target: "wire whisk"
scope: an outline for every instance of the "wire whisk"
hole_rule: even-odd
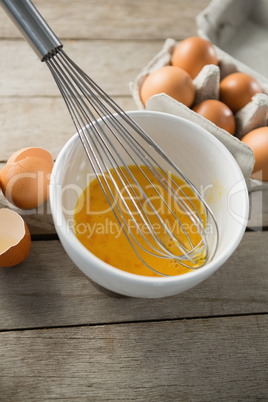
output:
[[[144,257],[146,253],[165,260],[175,259],[183,266],[193,269],[201,267],[213,257],[218,243],[218,229],[213,213],[198,190],[180,169],[138,124],[124,111],[86,74],[66,54],[61,43],[29,0],[0,0],[1,4],[20,29],[41,60],[46,63],[59,89],[68,109],[91,166],[117,221],[139,259],[150,269],[156,273],[165,276],[165,272],[159,272],[156,267],[149,265]],[[176,223],[176,229],[172,229],[160,213],[158,207],[148,195],[131,169],[132,165],[136,166],[140,174],[153,191],[165,209],[165,213],[170,214]],[[197,244],[193,242],[181,219],[183,213],[195,228],[199,235]],[[173,177],[177,176],[191,188],[191,195],[187,194]],[[155,218],[161,227],[161,231],[154,229]],[[202,217],[196,203],[193,198],[197,199],[201,206]],[[142,240],[142,244],[137,241],[136,232]],[[142,228],[146,228],[146,237]],[[179,209],[180,215],[176,214]],[[125,213],[122,212],[122,205]]]

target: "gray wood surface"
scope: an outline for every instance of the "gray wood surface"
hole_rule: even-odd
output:
[[[39,328],[64,325],[99,324],[125,322],[203,317],[261,313],[267,312],[267,290],[268,232],[257,232],[255,233],[246,233],[239,247],[230,259],[212,276],[203,283],[192,289],[179,295],[160,299],[151,300],[130,298],[118,295],[106,290],[91,282],[70,260],[58,241],[34,241],[31,252],[27,260],[17,267],[0,269],[0,293],[1,297],[0,328],[8,330],[23,328]]]
[[[49,329],[0,333],[0,357],[2,401],[47,401],[51,400],[72,401],[201,401],[263,401],[267,400],[267,325],[267,316],[249,316],[169,321],[66,328]]]
[[[268,191],[256,191],[250,195],[250,214],[248,226],[252,230],[246,232],[238,248],[227,262],[213,276],[194,288],[177,296],[151,300],[123,297],[99,287],[82,274],[66,254],[57,238],[48,201],[37,210],[23,211],[9,205],[0,192],[0,207],[12,208],[21,214],[29,227],[32,237],[32,249],[27,259],[17,267],[0,269],[0,402],[73,401],[188,401],[195,402],[264,401],[268,399],[267,376],[267,300],[268,222]],[[116,1],[104,0],[33,0],[37,7],[63,42],[66,52],[105,90],[126,110],[137,109],[129,89],[129,84],[154,55],[159,51],[168,37],[180,40],[196,34],[196,15],[209,4],[210,0],[120,0]],[[12,153],[26,146],[40,146],[49,150],[55,160],[64,143],[73,135],[74,129],[63,102],[45,65],[40,62],[0,7],[0,170]]]
[[[133,1],[125,0],[117,0],[116,2],[109,0],[98,0],[97,2],[93,0],[76,0],[75,3],[71,0],[49,0],[45,1],[41,0],[36,0],[34,3],[55,32],[61,38],[85,39],[87,40],[102,39],[106,41],[109,39],[126,40],[130,41],[148,39],[153,40],[160,39],[164,39],[170,36],[179,39],[194,35],[196,34],[196,29],[195,16],[208,5],[209,0],[178,0],[168,0],[164,2],[161,0],[137,0]],[[1,10],[0,17],[0,38],[20,38],[21,36],[11,22],[6,19]]]

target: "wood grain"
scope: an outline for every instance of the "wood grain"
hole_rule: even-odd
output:
[[[61,97],[8,97],[0,98],[0,141],[1,145],[0,150],[0,161],[4,161],[19,149],[30,146],[41,147],[45,148],[50,152],[55,160],[62,148],[75,132],[75,129],[64,102]],[[125,110],[136,110],[133,98],[127,95],[126,97],[115,97],[116,102]]]
[[[184,0],[167,0],[164,2],[160,0],[137,0],[133,1],[125,0],[117,0],[115,3],[108,0],[87,0],[86,2],[82,0],[75,0],[75,6],[72,0],[48,0],[44,2],[43,0],[37,0],[33,2],[59,38],[92,39],[142,40],[147,39],[153,40],[160,39],[164,39],[169,36],[180,39],[196,34],[196,24],[195,19],[196,15],[208,5],[209,0],[191,0],[191,2]],[[5,38],[17,38],[22,36],[9,20],[0,8],[0,37]]]
[[[46,401],[50,400],[101,401],[189,401],[254,401],[267,399],[267,373],[265,369],[267,364],[267,316],[224,317],[222,318],[143,323],[72,328],[64,328],[0,333],[1,401]]]
[[[198,286],[188,291],[176,296],[159,299],[137,299],[120,296],[104,289],[93,283],[76,268],[67,255],[58,241],[34,241],[28,259],[17,267],[0,269],[0,291],[1,299],[0,322],[0,329],[32,328],[53,326],[143,321],[150,320],[163,320],[171,318],[196,317],[207,317],[221,315],[228,315],[262,313],[267,311],[267,288],[268,232],[246,233],[239,247],[230,259],[214,275]]]
[[[66,40],[64,48],[66,52],[77,64],[111,96],[121,96],[130,95],[129,86],[129,82],[133,80],[137,74],[162,47],[164,41],[143,41],[142,43],[131,41],[96,41],[92,42],[87,40],[75,41]],[[14,40],[2,40],[0,48],[0,79],[1,97],[28,96],[59,96],[59,92],[45,63],[41,63],[28,44],[24,41]]]
[[[262,227],[268,228],[268,188],[264,189],[266,190],[262,190],[251,192],[249,195],[250,210],[249,213],[248,227],[257,230]]]

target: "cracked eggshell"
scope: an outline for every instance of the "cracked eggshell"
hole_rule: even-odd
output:
[[[9,202],[21,209],[32,209],[37,207],[45,202],[49,195],[49,187],[50,177],[54,162],[50,153],[46,150],[42,148],[31,147],[19,150],[10,157],[0,173],[0,182],[3,193]]]
[[[26,224],[23,219],[18,213],[7,208],[2,208],[0,211],[0,267],[9,267],[17,265],[26,259],[30,251],[31,247],[31,238],[29,230]]]

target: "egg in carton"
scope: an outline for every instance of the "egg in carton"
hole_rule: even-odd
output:
[[[221,141],[233,155],[239,165],[247,183],[249,190],[256,186],[260,186],[268,190],[268,183],[250,179],[255,162],[252,150],[240,140],[246,133],[256,128],[268,125],[268,81],[260,80],[259,74],[251,73],[250,68],[238,66],[229,58],[225,56],[225,52],[214,45],[219,61],[218,65],[205,65],[199,73],[193,80],[195,91],[195,97],[192,107],[197,104],[207,99],[214,99],[219,100],[220,86],[221,79],[234,72],[243,72],[252,76],[260,83],[263,92],[256,94],[248,104],[235,113],[236,129],[235,136],[220,128],[213,123],[176,100],[164,93],[154,95],[148,99],[144,106],[140,96],[141,87],[146,77],[153,72],[163,67],[171,64],[171,59],[174,51],[179,42],[169,37],[165,42],[162,48],[146,66],[141,71],[135,79],[130,85],[131,92],[136,104],[139,109],[143,109],[159,111],[176,115],[189,120],[203,127]]]

